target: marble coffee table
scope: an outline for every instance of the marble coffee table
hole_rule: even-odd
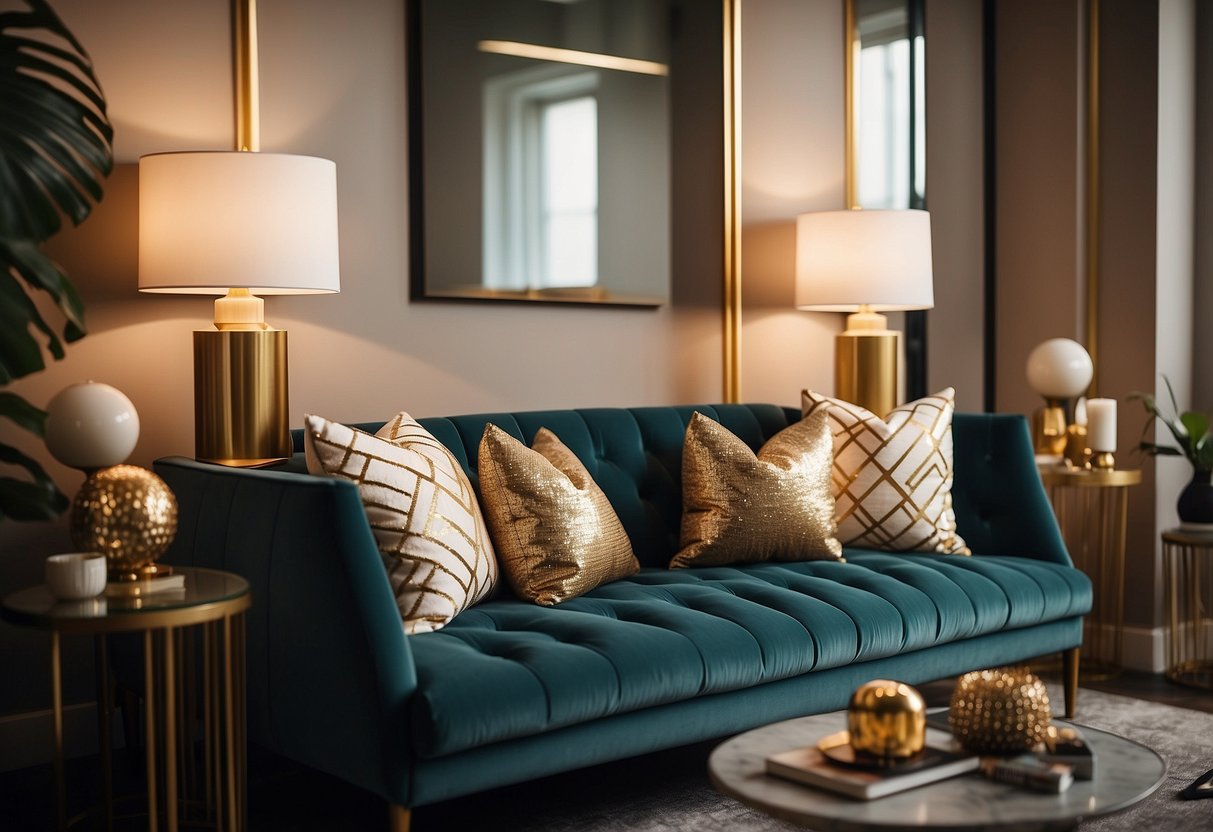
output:
[[[768,814],[814,829],[865,832],[872,830],[1052,830],[1073,829],[1081,820],[1121,810],[1150,795],[1163,781],[1167,765],[1152,749],[1109,732],[1080,726],[1096,757],[1096,778],[1090,781],[1077,781],[1061,795],[1040,794],[989,780],[975,772],[871,801],[854,800],[765,774],[765,758],[771,753],[816,743],[821,737],[846,728],[845,711],[779,722],[744,733],[721,744],[712,752],[709,762],[710,779],[719,791]]]

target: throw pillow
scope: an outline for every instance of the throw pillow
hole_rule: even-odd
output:
[[[357,485],[408,634],[437,631],[465,609],[488,596],[497,579],[497,566],[489,535],[470,481],[451,452],[406,413],[401,412],[374,435],[313,415],[305,416],[305,449],[310,473],[348,479]]]
[[[534,438],[531,449],[491,423],[486,426],[479,449],[480,485],[488,526],[507,579],[519,597],[550,607],[605,583],[637,573],[639,566],[626,533],[609,501],[577,457],[550,431],[542,427]]]
[[[713,566],[744,562],[840,559],[842,547],[835,535],[834,502],[830,489],[832,442],[824,414],[792,425],[771,438],[756,454],[729,430],[696,411],[687,427],[683,450],[683,511],[681,527],[681,549],[672,559],[670,567]]]
[[[827,413],[832,428],[834,456],[832,482],[837,504],[838,535],[843,545],[891,551],[917,551],[970,554],[957,530],[951,497],[953,473],[952,417],[954,409],[954,389],[948,388],[939,393],[897,407],[883,420],[860,406],[807,391],[802,392],[802,409],[805,417]]]

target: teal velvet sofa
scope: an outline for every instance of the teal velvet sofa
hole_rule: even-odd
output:
[[[181,526],[166,561],[231,570],[251,581],[254,603],[247,620],[247,714],[250,739],[286,757],[376,792],[389,802],[396,827],[407,828],[409,808],[583,766],[739,732],[771,721],[843,708],[855,686],[877,677],[917,683],[1060,651],[1065,658],[1067,712],[1072,711],[1083,618],[1091,606],[1091,583],[1071,563],[1038,476],[1025,419],[1013,415],[955,415],[955,515],[974,557],[845,550],[846,562],[767,563],[738,567],[669,570],[666,566],[679,544],[681,450],[685,426],[696,409],[716,419],[756,449],[800,414],[774,405],[716,405],[486,414],[420,420],[459,459],[476,482],[476,448],[488,420],[528,443],[542,425],[552,430],[579,456],[614,505],[643,568],[639,573],[549,609],[516,599],[505,589],[436,632],[406,636],[356,488],[350,482],[308,476],[301,453],[280,467],[258,470],[225,468],[181,458],[163,459],[154,467],[178,495]]]

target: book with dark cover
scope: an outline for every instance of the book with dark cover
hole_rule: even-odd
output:
[[[956,749],[950,738],[929,730],[927,744],[914,766],[905,768],[863,769],[840,765],[830,761],[815,745],[772,754],[766,758],[766,770],[768,774],[830,791],[856,799],[871,800],[976,770],[979,765],[979,758]]]

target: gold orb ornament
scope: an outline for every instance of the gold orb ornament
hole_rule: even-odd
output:
[[[859,687],[852,696],[848,708],[847,721],[851,747],[857,755],[867,755],[879,759],[905,759],[918,753],[925,747],[926,711],[924,699],[915,688],[902,682],[887,680],[873,680]]]
[[[950,702],[949,721],[954,737],[968,750],[975,753],[1008,753],[1030,749],[1045,739],[1051,722],[1051,709],[1046,685],[1026,667],[1018,666],[976,671],[965,674],[958,680]]]
[[[165,482],[148,469],[123,464],[101,469],[88,477],[76,495],[72,505],[69,522],[73,544],[81,551],[94,551],[106,554],[110,582],[134,582],[167,571],[153,564],[167,549],[176,534],[178,517],[177,501]]]

